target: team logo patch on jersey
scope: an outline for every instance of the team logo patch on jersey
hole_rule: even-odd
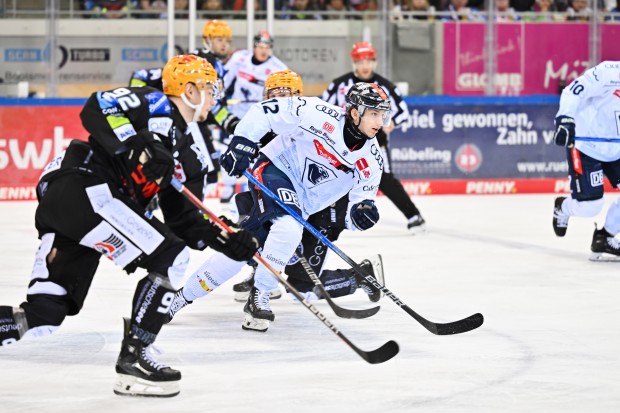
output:
[[[603,171],[601,170],[590,173],[590,183],[592,187],[595,187],[602,186],[604,183]]]
[[[121,250],[123,247],[123,241],[118,237],[113,234],[111,234],[108,238],[95,244],[95,249],[96,249],[103,254],[107,256],[112,255],[117,250]]]
[[[337,178],[334,172],[328,167],[307,158],[304,170],[304,179],[308,185],[309,188],[331,181]]]
[[[620,90],[616,89],[614,92],[614,95],[619,98],[620,98]]]
[[[278,188],[277,193],[278,197],[286,204],[290,204],[295,206],[300,209],[301,209],[298,201],[298,197],[296,193],[292,190],[285,188]]]
[[[356,166],[362,176],[366,179],[370,178],[371,174],[371,170],[370,166],[366,160],[365,158],[362,158],[357,161],[356,162]]]
[[[329,123],[330,122],[325,122],[322,128],[328,132],[329,133],[333,133],[335,129],[335,126]]]

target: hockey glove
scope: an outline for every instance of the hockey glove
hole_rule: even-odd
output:
[[[232,114],[229,114],[224,120],[222,125],[221,125],[228,134],[234,134],[235,129],[240,120],[238,117]]]
[[[352,222],[358,230],[366,230],[372,227],[378,222],[379,218],[379,214],[378,210],[375,205],[374,201],[369,200],[365,200],[352,206],[350,214]]]
[[[237,230],[231,233],[222,230],[217,238],[219,245],[213,245],[214,249],[224,254],[228,257],[236,261],[249,261],[255,254],[259,247],[259,242],[251,233],[245,230]]]
[[[555,122],[556,128],[554,136],[554,143],[559,146],[563,146],[569,148],[573,148],[575,141],[575,122],[574,118],[566,116],[559,116],[555,118]]]
[[[175,167],[174,159],[171,153],[163,144],[157,135],[148,131],[140,131],[132,138],[127,155],[132,170],[141,165],[143,175],[149,181],[156,182],[160,187],[164,187],[170,183]]]
[[[240,177],[245,170],[249,168],[251,162],[255,159],[258,154],[258,145],[255,143],[241,136],[234,136],[231,141],[227,150],[220,158],[220,164],[230,176]]]

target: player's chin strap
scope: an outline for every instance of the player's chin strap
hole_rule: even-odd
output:
[[[438,335],[447,335],[463,333],[480,327],[483,323],[484,319],[482,314],[478,313],[457,321],[445,323],[437,323],[430,321],[418,314],[403,302],[384,286],[380,284],[373,276],[369,274],[358,264],[324,236],[323,234],[305,220],[287,204],[262,183],[257,180],[250,172],[246,170],[243,175],[264,194],[274,200],[278,205],[325,245],[333,251],[341,258],[352,267],[352,269],[375,287],[383,292],[385,296],[391,298],[395,304],[401,308],[431,333]]]
[[[189,107],[193,109],[194,109],[194,115],[192,121],[194,122],[198,122],[200,117],[200,113],[202,112],[202,109],[206,101],[206,94],[204,90],[201,90],[200,93],[201,99],[199,104],[195,105],[191,103],[184,93],[181,94],[181,98],[184,103]]]

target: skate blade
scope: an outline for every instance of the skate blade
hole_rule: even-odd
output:
[[[234,300],[238,302],[246,302],[248,299],[249,295],[249,291],[245,292],[235,292],[234,295]]]
[[[270,321],[268,320],[255,318],[249,314],[245,313],[244,320],[242,325],[242,329],[256,331],[261,332],[265,332],[269,329]]]
[[[612,255],[614,254],[592,252],[589,258],[590,261],[597,262],[620,262],[620,256]]]
[[[143,379],[134,376],[122,374],[118,374],[117,380],[114,386],[113,390],[115,394],[123,396],[142,397],[174,397],[180,393],[179,381],[174,381],[156,382]]]
[[[426,233],[427,230],[425,225],[419,225],[421,226],[417,226],[409,228],[408,227],[408,231],[413,235],[420,235]]]

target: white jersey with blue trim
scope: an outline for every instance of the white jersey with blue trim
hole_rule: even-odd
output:
[[[224,67],[225,72],[224,79],[224,84],[227,89],[226,93],[232,101],[228,107],[230,112],[241,119],[249,109],[252,104],[263,100],[263,93],[265,82],[271,73],[287,69],[287,66],[275,56],[271,56],[265,61],[259,64],[254,64],[253,59],[253,52],[250,50],[239,50],[234,53]]]
[[[575,147],[581,152],[597,160],[608,162],[620,159],[620,61],[605,61],[587,71],[568,85],[561,94],[560,107],[556,116],[568,116],[575,119],[576,139]],[[609,142],[579,140],[579,137],[609,139]]]
[[[347,228],[355,230],[350,220],[350,212],[351,206],[366,199],[374,201],[383,170],[383,160],[376,139],[366,140],[360,148],[352,151],[345,145],[343,133],[345,122],[345,111],[337,106],[328,104],[317,97],[294,97],[273,99],[254,104],[236,128],[235,134],[257,142],[270,130],[278,135],[261,150],[275,165],[288,176],[296,190],[299,204],[305,217],[322,210],[349,193],[349,203],[346,218]]]

